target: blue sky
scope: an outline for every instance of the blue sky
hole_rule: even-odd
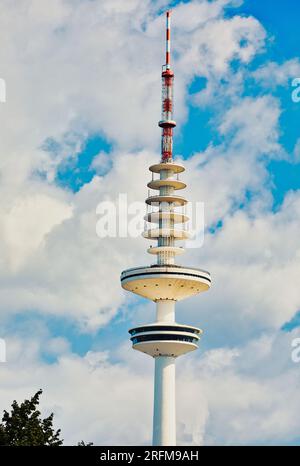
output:
[[[126,410],[145,409],[145,419],[138,429],[126,435],[125,442],[147,443],[150,431],[152,363],[131,352],[127,330],[136,323],[149,322],[153,317],[153,306],[140,299],[126,296],[119,286],[119,275],[123,268],[149,263],[145,241],[128,238],[99,239],[95,232],[98,202],[114,198],[119,192],[126,192],[131,200],[143,201],[147,193],[148,165],[159,158],[160,71],[164,56],[164,7],[148,0],[77,2],[56,0],[53,13],[43,15],[36,0],[31,0],[26,28],[13,18],[22,17],[22,6],[7,7],[6,17],[16,38],[11,49],[7,47],[0,58],[10,97],[2,108],[4,129],[2,174],[3,264],[0,262],[2,303],[2,332],[8,343],[7,383],[0,395],[0,409],[13,397],[25,396],[44,382],[48,400],[44,409],[54,410],[72,444],[80,434],[80,429],[74,432],[72,418],[79,398],[87,402],[81,426],[91,441],[119,443],[128,430]],[[246,0],[242,2],[193,0],[173,3],[173,40],[175,81],[175,118],[174,153],[187,165],[188,197],[205,202],[207,229],[204,245],[199,251],[188,251],[183,262],[209,269],[215,282],[211,292],[178,305],[178,319],[205,328],[201,349],[186,362],[179,361],[179,374],[186,375],[199,412],[179,394],[182,410],[199,419],[196,429],[180,410],[179,435],[181,443],[258,444],[297,444],[300,426],[293,414],[299,405],[296,387],[299,382],[299,367],[290,361],[290,343],[299,333],[300,298],[297,285],[299,276],[300,156],[300,103],[292,102],[292,80],[300,75],[298,22],[300,5],[297,1]],[[103,422],[99,428],[92,408],[88,404],[89,395],[103,414]],[[285,392],[294,408],[284,407]],[[14,374],[24,369],[22,385]],[[109,410],[117,406],[120,413],[110,417]],[[71,401],[68,395],[72,386],[78,386]],[[115,372],[122,374],[118,388],[115,383]],[[147,402],[133,407],[135,400],[144,398]],[[110,43],[119,44],[113,56]],[[223,416],[227,418],[231,429],[225,429]],[[253,425],[261,425],[255,437]],[[21,47],[26,36],[29,47]],[[85,378],[91,394],[86,393]]]

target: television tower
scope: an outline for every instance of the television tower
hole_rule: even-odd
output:
[[[153,265],[128,269],[121,273],[121,284],[123,288],[156,303],[156,322],[129,329],[133,348],[153,357],[155,361],[153,433],[153,446],[176,446],[175,383],[175,364],[176,358],[198,348],[198,344],[202,331],[198,328],[175,322],[175,303],[209,289],[211,282],[210,274],[206,271],[186,266],[175,265],[175,256],[184,253],[183,247],[175,244],[190,237],[185,227],[185,223],[189,220],[184,211],[187,200],[175,192],[185,188],[186,184],[179,179],[179,174],[185,171],[184,166],[173,161],[172,148],[173,129],[176,125],[173,116],[173,87],[174,75],[170,63],[170,11],[166,11],[166,63],[162,69],[162,117],[158,124],[162,128],[161,157],[160,163],[148,167],[153,176],[147,187],[159,193],[149,195],[146,200],[147,210],[145,217],[145,225],[144,238],[156,241],[156,245],[149,248],[147,252],[157,257],[157,261]]]

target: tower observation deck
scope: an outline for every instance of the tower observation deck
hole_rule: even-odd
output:
[[[166,62],[162,70],[162,117],[158,124],[162,131],[161,142],[161,161],[149,167],[152,177],[147,186],[153,193],[146,198],[147,212],[144,218],[146,226],[143,237],[156,243],[148,248],[148,253],[156,257],[156,263],[149,266],[132,268],[121,272],[121,284],[124,289],[150,300],[156,302],[156,319],[154,323],[129,329],[133,348],[153,357],[155,361],[153,434],[153,446],[176,446],[175,385],[175,361],[177,357],[197,349],[202,332],[199,328],[175,322],[175,302],[208,290],[211,284],[210,273],[204,270],[175,264],[175,257],[185,251],[179,243],[189,238],[189,233],[185,227],[189,219],[185,213],[184,208],[188,201],[178,193],[187,186],[179,177],[185,170],[183,165],[173,160],[173,130],[176,124],[173,118],[173,91],[174,75],[170,63],[170,11],[166,12]]]

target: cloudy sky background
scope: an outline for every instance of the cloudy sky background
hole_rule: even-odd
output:
[[[187,198],[205,202],[206,233],[203,248],[188,251],[180,262],[210,270],[214,283],[210,292],[180,303],[177,307],[177,321],[199,326],[205,330],[199,351],[177,361],[178,443],[182,445],[217,444],[297,444],[300,440],[300,365],[291,361],[291,342],[300,335],[300,240],[300,103],[292,102],[292,80],[300,75],[298,22],[300,7],[296,0],[281,1],[197,0],[178,2],[139,0],[52,0],[50,4],[40,0],[0,0],[0,77],[7,82],[7,102],[0,104],[1,131],[0,146],[0,328],[7,345],[7,362],[0,365],[0,409],[7,409],[14,398],[20,401],[43,388],[42,410],[45,415],[54,410],[56,426],[61,427],[66,444],[74,444],[83,439],[100,445],[150,444],[151,438],[153,360],[131,350],[127,330],[133,324],[153,321],[155,305],[123,293],[118,278],[123,269],[150,263],[145,240],[132,238],[100,238],[96,235],[97,205],[104,200],[116,201],[119,193],[127,193],[129,201],[142,201],[147,195],[148,166],[159,159],[160,131],[156,125],[160,116],[161,66],[164,60],[164,12],[167,6],[173,6],[172,37],[176,116],[175,155],[186,165]]]

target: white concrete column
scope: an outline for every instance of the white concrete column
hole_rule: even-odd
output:
[[[175,320],[175,301],[171,300],[160,300],[156,302],[157,309],[156,307],[156,321],[159,322],[174,322]]]
[[[176,418],[175,395],[175,358],[166,356],[160,356],[155,358],[154,400],[153,434],[153,446],[176,446]]]

